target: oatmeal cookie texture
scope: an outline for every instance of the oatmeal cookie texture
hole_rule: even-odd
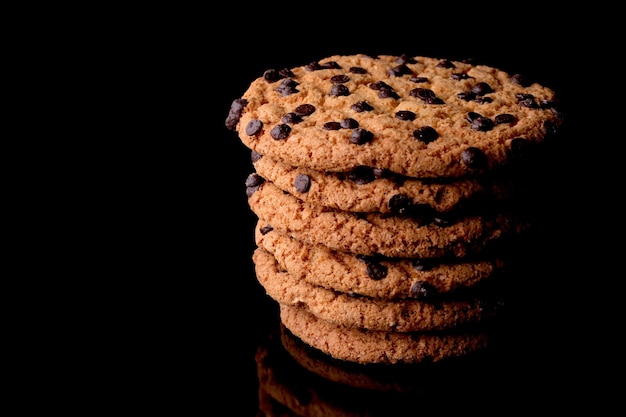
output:
[[[294,68],[268,69],[250,84],[242,96],[233,100],[224,123],[250,151],[250,174],[243,185],[250,210],[259,218],[253,235],[257,246],[252,258],[258,283],[280,307],[280,320],[287,330],[307,345],[337,360],[361,363],[406,363],[442,361],[487,349],[500,321],[505,301],[503,290],[510,276],[509,259],[513,259],[534,226],[536,202],[534,191],[542,170],[535,160],[562,139],[559,134],[565,119],[555,92],[522,76],[472,62],[420,56],[361,55],[331,56]]]

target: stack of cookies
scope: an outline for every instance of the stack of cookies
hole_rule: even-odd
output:
[[[536,206],[533,193],[539,174],[539,158],[564,121],[553,90],[514,74],[471,62],[426,57],[349,55],[333,56],[297,68],[265,71],[232,105],[225,123],[251,151],[252,173],[245,182],[249,206],[258,218],[255,233],[257,247],[253,255],[257,280],[279,305],[281,323],[303,342],[335,358],[358,363],[416,363],[465,356],[488,347],[502,312],[512,256],[533,226]]]

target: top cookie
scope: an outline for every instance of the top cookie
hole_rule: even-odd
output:
[[[363,165],[417,178],[456,177],[480,174],[519,159],[531,148],[557,132],[563,120],[555,93],[550,89],[536,83],[526,83],[519,74],[512,75],[492,67],[465,62],[425,57],[347,55],[336,55],[307,65],[289,69],[269,70],[252,82],[241,98],[234,100],[225,123],[228,128],[236,131],[244,145],[257,152],[289,165],[324,171],[347,172]]]

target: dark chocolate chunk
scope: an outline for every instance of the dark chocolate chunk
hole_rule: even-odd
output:
[[[231,104],[230,110],[225,122],[225,126],[230,130],[234,130],[241,117],[243,111],[245,107],[248,103],[246,99],[240,99],[235,99]]]
[[[456,67],[453,63],[453,62],[447,59],[444,59],[437,64],[436,67],[447,68],[456,68]]]
[[[296,124],[302,122],[302,117],[298,115],[294,112],[291,112],[286,114],[281,118],[281,122],[287,124]]]
[[[361,128],[353,129],[352,134],[350,138],[350,142],[354,144],[361,145],[368,143],[372,140],[374,136],[372,132]]]
[[[471,122],[471,127],[473,130],[484,131],[488,131],[492,130],[495,125],[494,121],[488,118],[481,115],[477,115],[479,116],[473,118]]]
[[[245,181],[246,188],[247,187],[255,187],[260,185],[264,183],[265,181],[263,177],[262,177],[257,173],[253,173],[249,174]]]
[[[351,67],[349,70],[350,73],[359,74],[366,74],[367,72],[364,68],[360,67]]]
[[[430,126],[425,126],[421,127],[413,131],[413,136],[421,142],[428,143],[432,142],[438,138],[439,136],[438,132]]]
[[[476,147],[469,147],[463,151],[461,157],[464,164],[470,168],[477,169],[486,168],[488,161],[486,156],[482,150]]]
[[[410,291],[410,296],[420,299],[427,299],[431,297],[436,294],[436,289],[425,281],[417,281],[412,284]]]
[[[495,124],[492,120],[479,114],[475,112],[468,112],[466,115],[466,120],[470,122],[472,129],[482,131],[487,131],[492,130]]]
[[[342,120],[341,119],[340,125],[342,128],[349,129],[353,129],[359,127],[359,124],[355,119],[351,118],[346,118]]]
[[[305,193],[309,191],[311,183],[311,180],[309,176],[304,174],[300,174],[295,178],[294,183],[295,190],[301,193]]]
[[[282,97],[289,95],[299,92],[296,88],[299,84],[298,82],[289,78],[285,78],[275,90],[276,91],[280,93]]]
[[[388,267],[379,263],[369,261],[371,262],[366,262],[366,271],[369,277],[374,280],[380,280],[386,277],[388,272]]]
[[[316,109],[314,105],[310,104],[303,104],[298,106],[297,106],[294,111],[296,114],[303,117],[312,114]]]
[[[259,188],[265,181],[263,177],[256,173],[252,173],[246,178],[245,182],[246,190],[246,194],[249,198],[255,191],[257,191]]]
[[[342,84],[334,84],[330,91],[329,95],[334,96],[349,96],[350,94],[349,88]]]
[[[412,265],[415,270],[420,271],[427,271],[433,269],[437,262],[431,259],[422,259],[416,258],[412,260]]]
[[[260,133],[263,128],[263,124],[260,120],[256,119],[252,119],[248,124],[245,131],[248,136],[253,136],[259,133]]]
[[[341,129],[341,125],[340,122],[332,121],[328,122],[327,122],[323,125],[323,129],[328,130],[339,130]]]
[[[531,85],[529,81],[526,77],[521,74],[513,74],[510,78],[511,82],[522,86],[526,86]]]
[[[377,178],[373,168],[365,166],[356,167],[347,173],[347,178],[355,183],[360,185],[368,183],[373,181]]]
[[[251,161],[252,163],[256,162],[262,158],[262,154],[261,154],[254,150],[252,150],[251,153]]]
[[[387,72],[389,76],[396,76],[409,75],[413,74],[412,70],[404,63],[392,68]]]
[[[494,92],[492,88],[489,84],[484,82],[480,82],[471,88],[471,92],[472,92],[478,96],[482,96],[486,94],[492,93]]]
[[[511,140],[510,145],[510,155],[514,158],[520,158],[524,157],[528,154],[530,150],[531,144],[527,139],[518,137]]]
[[[401,110],[395,113],[395,117],[401,120],[410,121],[414,120],[416,118],[416,114],[414,112],[406,110]]]
[[[283,124],[276,125],[271,131],[270,133],[273,139],[278,140],[282,140],[286,139],[289,135],[291,131],[291,127],[288,125],[283,123]]]
[[[380,257],[363,255],[360,254],[356,256],[358,260],[365,263],[366,267],[366,271],[369,277],[375,280],[379,280],[385,278],[388,272],[388,268],[380,263],[379,260]]]
[[[496,124],[514,124],[517,120],[517,119],[514,115],[506,113],[502,113],[504,114],[499,114],[494,117],[494,120]]]
[[[263,235],[265,235],[273,230],[273,228],[271,225],[268,225],[260,227],[260,233]]]
[[[413,206],[413,202],[407,195],[403,194],[395,194],[390,198],[388,202],[388,206],[392,213],[396,215],[404,215],[409,214]]]
[[[460,80],[472,78],[471,76],[470,76],[466,73],[453,73],[451,76],[452,79],[456,80]]]
[[[360,113],[361,112],[370,111],[374,110],[373,106],[372,106],[368,103],[364,101],[360,101],[352,105],[351,108],[353,110]]]
[[[416,77],[411,77],[409,80],[416,83],[424,83],[429,81],[427,77],[419,76],[414,76]]]
[[[440,98],[436,97],[435,92],[431,90],[426,88],[415,88],[408,93],[412,96],[420,99],[424,102],[428,104],[443,104],[444,102]]]
[[[347,75],[343,74],[339,74],[331,77],[330,80],[333,83],[338,83],[340,84],[348,82],[350,78]]]

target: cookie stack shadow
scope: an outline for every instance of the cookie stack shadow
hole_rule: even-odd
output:
[[[541,158],[528,157],[529,139],[515,138],[506,140],[506,163],[491,164],[479,146],[465,146],[456,154],[465,175],[421,177],[398,173],[389,169],[357,164],[351,168],[322,169],[289,163],[274,155],[262,154],[254,141],[264,122],[246,119],[246,139],[255,145],[251,152],[253,171],[246,180],[247,202],[257,218],[253,259],[257,280],[279,305],[281,324],[292,334],[306,344],[335,359],[363,364],[408,364],[436,362],[478,354],[501,347],[507,289],[516,278],[526,248],[534,237],[533,226],[539,199]],[[523,116],[496,111],[491,119],[469,111],[463,129],[488,132],[494,123],[512,124]],[[320,109],[320,104],[294,101],[282,117],[284,127]],[[360,134],[368,133],[354,127],[368,122],[358,109],[346,111],[328,130],[344,128]],[[517,96],[527,101],[522,112],[551,112],[538,96]],[[433,95],[416,100],[429,110],[443,104]],[[230,113],[238,113],[236,123],[248,101],[235,102]],[[414,138],[431,135],[430,129],[415,129]],[[290,139],[276,132],[275,142],[287,143]],[[341,68],[328,66],[317,70],[341,73]],[[550,133],[550,124],[537,128],[547,137]],[[398,110],[394,116],[406,121],[409,114]],[[488,98],[489,92],[474,88],[474,93]],[[387,104],[390,91],[378,96]],[[353,147],[368,147],[356,138]],[[449,95],[442,102],[452,102],[455,98]],[[475,80],[476,87],[487,88]],[[373,136],[382,141],[377,130]]]

